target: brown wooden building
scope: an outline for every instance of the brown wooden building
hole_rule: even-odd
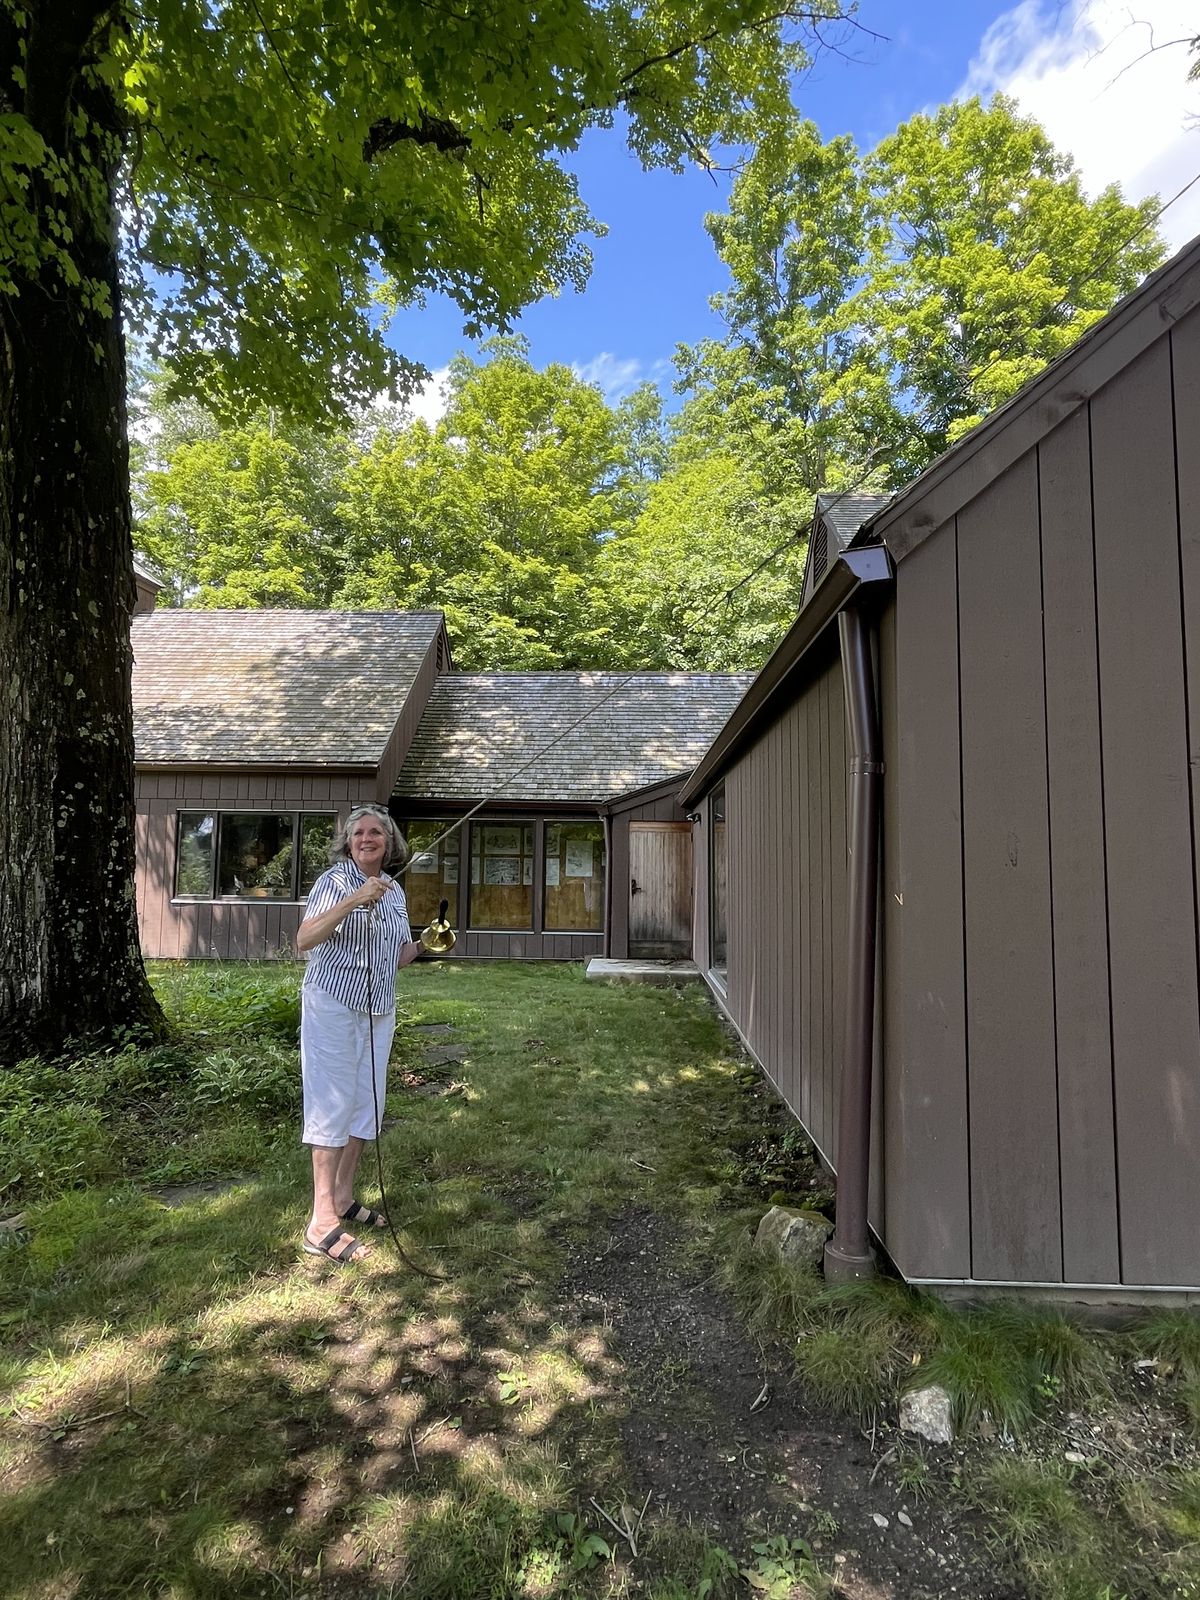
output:
[[[325,866],[336,819],[357,802],[387,802],[433,679],[450,659],[441,613],[161,610],[133,618],[137,893],[143,953],[149,957],[265,958],[290,952],[308,888]]]
[[[802,608],[794,626],[680,793],[698,824],[696,953],[722,1006],[839,1175],[838,1230],[826,1265],[845,1277],[867,1271],[865,1220],[908,1281],[972,1292],[1014,1285],[1098,1301],[1200,1293],[1200,1011],[1197,849],[1200,831],[1200,240],[1158,272],[1054,365],[886,504],[851,506],[830,496],[819,505]]]
[[[533,672],[442,675],[434,684],[391,802],[416,855],[405,880],[411,913],[419,923],[433,917],[439,897],[448,897],[459,934],[458,953],[475,958],[580,960],[596,956],[688,956],[691,952],[691,830],[674,794],[752,680],[750,674]],[[474,813],[460,830],[452,825],[469,812]]]
[[[414,926],[431,921],[444,897],[459,933],[455,959],[581,959],[594,955],[689,955],[691,947],[691,828],[673,796],[751,681],[749,675],[670,673],[455,674],[440,613],[161,610],[133,617],[139,921],[144,953],[150,957],[263,959],[291,955],[308,888],[325,866],[335,823],[358,801],[388,803],[416,851],[405,880]]]

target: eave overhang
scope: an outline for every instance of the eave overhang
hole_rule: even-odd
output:
[[[793,624],[696,768],[679,787],[678,803],[687,808],[712,785],[743,747],[755,737],[783,693],[789,691],[810,652],[849,602],[865,587],[891,584],[894,569],[887,551],[880,546],[844,550],[831,565]]]

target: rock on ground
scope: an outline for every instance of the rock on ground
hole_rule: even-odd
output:
[[[833,1226],[823,1214],[809,1209],[796,1209],[778,1205],[772,1207],[761,1220],[754,1239],[757,1248],[774,1252],[782,1260],[795,1266],[811,1269],[820,1265],[826,1242],[833,1232]]]
[[[947,1444],[954,1440],[950,1394],[938,1384],[906,1392],[901,1398],[899,1419],[901,1431],[916,1434],[934,1443]]]

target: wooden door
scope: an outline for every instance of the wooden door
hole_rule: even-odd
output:
[[[686,959],[691,956],[692,932],[692,863],[691,828],[685,823],[629,823],[630,878],[629,891],[629,957]]]

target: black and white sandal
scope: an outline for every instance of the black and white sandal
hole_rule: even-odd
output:
[[[358,1252],[366,1253],[366,1247],[357,1238],[340,1228],[335,1228],[318,1244],[314,1244],[305,1232],[303,1243],[304,1252],[316,1256],[323,1256],[341,1265],[348,1264],[358,1258]],[[346,1240],[339,1248],[335,1248],[340,1240]]]
[[[383,1214],[355,1200],[342,1214],[342,1220],[357,1224],[364,1227],[381,1228],[386,1227],[386,1219]]]

